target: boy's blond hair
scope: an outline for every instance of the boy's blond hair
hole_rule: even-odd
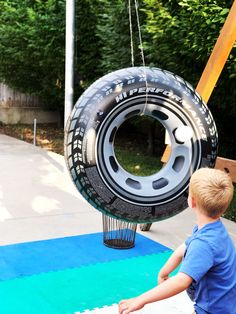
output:
[[[207,168],[201,168],[194,172],[190,180],[189,190],[190,196],[194,198],[197,208],[208,216],[212,218],[217,218],[221,216],[226,210],[230,204],[233,196],[233,186],[232,181],[228,174],[222,170]]]

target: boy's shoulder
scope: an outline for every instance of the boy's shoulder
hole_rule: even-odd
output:
[[[220,219],[213,222],[210,222],[206,224],[200,229],[199,230],[197,225],[196,225],[193,230],[193,237],[196,238],[202,238],[206,237],[206,238],[210,237],[217,238],[223,236],[228,236],[228,234],[227,230],[221,220]]]
[[[210,250],[214,254],[224,254],[224,250],[229,250],[236,253],[235,247],[232,240],[229,235],[227,230],[221,220],[218,220],[214,222],[206,225],[202,228],[198,230],[197,226],[194,227],[193,234],[185,242],[187,249],[191,246],[193,250],[193,248],[198,250],[202,249],[203,250]]]

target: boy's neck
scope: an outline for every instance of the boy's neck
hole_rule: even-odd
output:
[[[210,218],[212,217],[207,216],[201,212],[197,210],[196,209],[196,213],[198,229],[200,229],[204,227],[206,225],[210,223],[212,223],[217,221],[221,218],[220,217],[214,218]]]

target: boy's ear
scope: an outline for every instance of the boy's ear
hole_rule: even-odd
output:
[[[188,198],[188,203],[189,207],[193,209],[194,208],[196,207],[196,203],[194,198],[193,197],[189,195]]]

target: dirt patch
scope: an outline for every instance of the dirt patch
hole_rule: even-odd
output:
[[[38,124],[36,132],[36,145],[41,147],[47,150],[52,151],[59,154],[64,155],[64,132],[63,128],[59,128],[57,125],[51,124]],[[0,133],[25,141],[29,143],[33,144],[34,137],[34,133],[33,126],[25,125],[0,125]]]
[[[63,127],[59,127],[55,124],[37,124],[36,137],[36,145],[45,149],[59,154],[64,155],[64,131]],[[129,130],[125,130],[125,132],[119,132],[116,138],[115,143],[115,147],[135,153],[142,155],[150,155],[150,152],[148,150],[148,139],[146,134],[135,132],[130,132],[131,127]],[[27,142],[33,144],[34,138],[34,130],[33,125],[0,125],[0,133],[5,134],[10,136]],[[160,147],[155,143],[153,142],[153,147]],[[154,156],[158,155],[156,151]]]

